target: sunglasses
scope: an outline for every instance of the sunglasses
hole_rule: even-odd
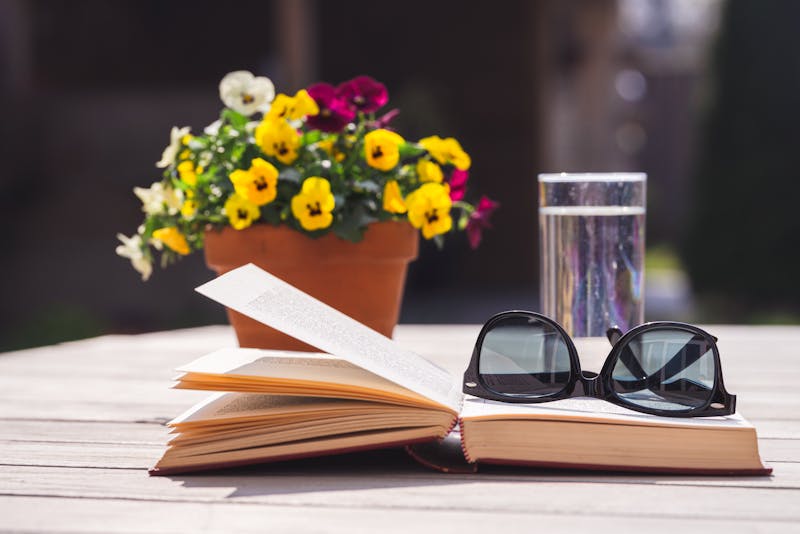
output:
[[[662,416],[685,417],[730,415],[735,412],[735,396],[728,393],[724,387],[719,354],[715,337],[692,325],[675,322],[651,322],[636,327],[624,334],[619,328],[610,328],[606,335],[613,346],[599,374],[582,370],[574,342],[562,327],[546,316],[530,311],[508,311],[492,316],[483,327],[478,337],[469,366],[464,375],[463,393],[491,400],[522,403],[540,403],[578,396],[595,397],[632,410]]]

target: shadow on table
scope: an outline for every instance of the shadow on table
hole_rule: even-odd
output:
[[[450,476],[423,466],[409,456],[403,448],[371,451],[234,468],[213,472],[166,476],[188,488],[205,487],[235,487],[228,498],[240,497],[332,491],[363,490],[387,488],[461,484],[474,481],[474,477]]]

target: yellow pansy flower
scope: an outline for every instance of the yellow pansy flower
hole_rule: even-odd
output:
[[[194,191],[190,190],[185,190],[185,199],[180,209],[181,214],[185,217],[189,218],[193,217],[197,210],[198,204],[194,197]]]
[[[399,163],[399,147],[406,142],[399,134],[383,129],[377,129],[366,134],[365,138],[365,152],[367,164],[374,168],[383,171],[387,171],[392,169]]]
[[[395,180],[388,180],[384,188],[383,197],[383,208],[386,212],[401,214],[406,212],[407,208],[399,188],[398,182]]]
[[[333,221],[332,212],[335,206],[335,200],[330,188],[329,180],[319,177],[308,177],[303,183],[300,192],[291,199],[291,207],[293,215],[300,223],[303,228],[310,231],[327,228]]]
[[[251,167],[247,170],[236,170],[231,173],[229,177],[234,186],[236,193],[258,206],[261,206],[273,201],[276,197],[277,189],[278,171],[276,167],[262,158],[254,158],[251,162]]]
[[[453,138],[449,138],[443,139],[438,136],[432,136],[421,139],[418,143],[424,148],[441,164],[453,164],[458,170],[468,170],[471,165],[471,158],[463,149],[457,140]]]
[[[192,153],[191,152],[188,148],[179,153],[179,160],[185,160],[190,158]]]
[[[167,227],[165,228],[158,229],[153,232],[153,238],[158,240],[171,249],[179,254],[184,255],[189,254],[190,250],[188,243],[184,235],[175,227]]]
[[[311,97],[305,89],[301,89],[294,95],[295,107],[294,109],[297,119],[307,116],[316,116],[320,112],[319,107],[315,100]]]
[[[288,165],[293,163],[297,159],[298,155],[297,150],[300,144],[300,134],[284,119],[273,119],[265,118],[257,127],[255,131],[255,140],[265,154],[269,156],[275,157],[282,163]]]
[[[181,144],[186,145],[188,145],[194,137],[194,136],[188,133],[185,133],[181,138]]]
[[[448,186],[432,182],[428,182],[409,194],[406,199],[406,205],[408,209],[408,218],[413,227],[421,229],[424,239],[430,239],[436,235],[448,232],[452,227],[452,219],[449,213],[452,205]]]
[[[421,182],[432,182],[441,183],[443,180],[443,174],[440,166],[434,162],[427,159],[420,159],[417,164],[416,167],[417,174]]]
[[[293,107],[294,99],[286,94],[279,93],[273,101],[265,118],[272,120],[284,119],[288,119],[290,111]]]
[[[307,116],[313,116],[319,114],[319,108],[315,100],[309,95],[305,89],[300,89],[293,98],[285,94],[278,94],[273,102],[267,115],[267,119],[274,120],[282,119],[291,120],[297,120]]]
[[[248,227],[256,220],[260,217],[260,208],[240,195],[233,193],[227,200],[224,207],[225,212],[232,227],[237,230],[241,230]]]
[[[188,161],[183,161],[177,166],[177,170],[179,174],[181,181],[191,186],[196,185],[197,181],[197,176],[198,172],[202,172],[202,167],[195,168],[194,162]]]

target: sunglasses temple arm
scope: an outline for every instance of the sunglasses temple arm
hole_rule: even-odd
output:
[[[615,326],[610,328],[606,331],[606,335],[608,340],[612,346],[616,344],[623,335],[623,332],[617,327]]]

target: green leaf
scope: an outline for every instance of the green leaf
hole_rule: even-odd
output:
[[[297,169],[290,167],[282,169],[279,173],[278,179],[288,182],[299,184],[302,178],[300,173]]]
[[[279,225],[281,221],[281,214],[280,210],[275,208],[273,205],[270,205],[261,209],[261,220],[275,226]]]
[[[325,164],[321,161],[312,161],[306,168],[307,176],[319,176],[327,178],[329,176],[329,172],[330,166]]]
[[[365,228],[360,227],[354,217],[345,217],[334,225],[333,230],[334,234],[343,239],[353,242],[358,242],[362,240],[364,236],[364,232]]]
[[[247,145],[240,145],[242,144],[233,146],[230,152],[230,158],[233,163],[240,162],[245,151]]]
[[[318,142],[321,138],[322,134],[320,130],[310,130],[302,135],[301,140],[301,145],[306,146]]]
[[[420,156],[425,154],[426,150],[419,145],[415,143],[409,143],[407,142],[399,147],[400,157],[402,159],[410,158]]]
[[[358,192],[381,193],[382,189],[380,185],[374,181],[370,180],[364,180],[357,182],[354,186],[354,190]]]
[[[457,227],[459,231],[461,231],[465,229],[467,225],[469,220],[469,216],[465,213],[464,214],[463,212],[458,221]]]
[[[398,220],[397,216],[389,212],[383,211],[381,211],[376,214],[376,217],[377,221],[381,221]]]
[[[432,237],[432,239],[437,248],[437,249],[442,250],[444,246],[444,236],[443,234],[439,234]]]
[[[333,228],[335,234],[342,238],[353,242],[357,242],[363,239],[364,233],[368,225],[378,220],[378,218],[370,214],[362,204],[357,204],[351,213],[343,213]]]
[[[349,167],[344,167],[343,172],[346,176],[352,179],[357,181],[361,179],[363,175],[363,171],[360,167],[356,166],[351,166]]]
[[[191,150],[196,151],[206,148],[208,146],[209,142],[207,138],[199,136],[196,136],[191,139],[188,144],[188,148]]]
[[[222,118],[233,126],[238,129],[243,129],[248,121],[247,117],[231,109],[227,108],[222,112]]]

